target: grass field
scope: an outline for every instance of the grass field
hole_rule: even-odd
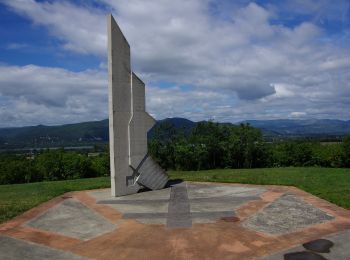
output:
[[[110,187],[110,180],[106,176],[101,178],[84,179],[61,181],[43,182],[24,184],[0,185],[0,223],[5,221],[31,208],[62,194],[66,192]]]
[[[294,167],[290,167],[286,168],[270,168],[248,169],[228,169],[201,171],[170,171],[169,174],[173,180],[177,178],[189,181],[229,182],[233,183],[237,183],[271,185],[281,185],[294,186],[331,202],[345,208],[350,209],[350,169],[338,168]]]
[[[235,183],[284,185],[293,186],[297,187],[345,208],[350,209],[350,169],[314,168],[283,168],[249,169],[226,169],[203,171],[169,171],[169,174],[172,179],[181,179],[189,181],[228,182]],[[84,179],[64,181],[34,183],[28,184],[0,185],[0,223],[5,221],[43,202],[69,191],[75,191],[110,187],[110,181],[107,176],[102,178]]]

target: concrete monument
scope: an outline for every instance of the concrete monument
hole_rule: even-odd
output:
[[[166,185],[168,178],[163,169],[148,155],[147,148],[147,132],[155,124],[155,120],[145,111],[145,84],[131,71],[130,56],[130,47],[128,43],[112,15],[108,15],[108,59],[109,81],[109,130],[111,179],[111,190],[112,196],[121,196],[138,192],[141,187],[146,187],[153,190],[162,188]]]

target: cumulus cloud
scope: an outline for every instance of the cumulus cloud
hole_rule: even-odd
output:
[[[61,40],[63,50],[100,57],[102,64],[95,70],[73,73],[63,69],[28,66],[23,67],[3,66],[0,87],[0,94],[14,102],[25,102],[53,110],[66,111],[67,119],[77,121],[92,115],[96,117],[106,115],[106,106],[98,102],[106,99],[106,11],[112,11],[131,45],[133,68],[148,85],[148,105],[153,115],[159,118],[174,116],[182,116],[197,120],[212,118],[223,121],[237,121],[247,119],[265,119],[301,116],[349,119],[350,89],[350,78],[349,47],[340,46],[329,37],[322,26],[322,19],[338,19],[337,13],[344,19],[344,9],[349,8],[345,1],[341,1],[342,9],[337,8],[329,1],[300,1],[300,5],[296,7],[296,1],[287,1],[285,5],[278,4],[263,6],[247,1],[240,5],[236,3],[224,5],[211,0],[172,1],[168,0],[145,1],[141,0],[120,1],[102,0],[97,2],[103,8],[97,8],[92,0],[79,5],[66,1],[2,0],[11,10],[29,19],[36,25],[46,27],[51,35]],[[289,25],[284,24],[287,11],[289,15],[297,14],[308,15],[312,18]],[[79,117],[80,113],[84,113],[87,99],[98,112]],[[162,88],[163,81],[172,83],[172,87]],[[217,4],[215,13],[212,6]],[[0,115],[5,117],[4,111]]]
[[[41,124],[39,123],[51,124],[55,124],[93,120],[99,120],[107,117],[107,76],[105,72],[91,70],[80,72],[71,72],[64,69],[43,67],[33,65],[23,66],[12,66],[0,65],[0,127],[22,125]]]
[[[291,112],[290,115],[291,117],[298,118],[302,117],[306,115],[306,112],[301,112],[293,111],[295,112]]]
[[[61,40],[64,48],[75,52],[89,54],[105,55],[106,43],[106,26],[103,12],[98,9],[92,9],[86,6],[82,7],[79,7],[67,1],[40,2],[33,0],[28,0],[24,1],[20,0],[2,0],[2,3],[6,5],[13,11],[30,19],[34,24],[47,27],[49,32]]]

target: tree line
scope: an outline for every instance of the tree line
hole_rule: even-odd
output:
[[[210,122],[199,122],[189,134],[185,130],[177,129],[171,124],[164,124],[155,129],[155,135],[149,144],[149,150],[151,154],[163,168],[167,169],[184,170],[200,170],[220,168],[248,168],[271,167],[306,166],[335,167],[350,167],[350,136],[343,137],[343,143],[324,144],[318,141],[298,140],[286,140],[274,142],[266,142],[263,137],[261,130],[252,127],[248,124],[242,124],[238,126],[221,124]]]
[[[89,178],[109,175],[109,157],[108,153],[102,153],[98,156],[93,157],[89,157],[87,153],[81,153],[61,150],[48,150],[35,155],[9,155],[9,154],[0,156],[0,184],[7,184],[22,183],[46,181],[65,180],[70,179]]]
[[[247,168],[303,166],[338,167],[350,167],[350,135],[343,138],[342,143],[324,144],[316,141],[300,140],[289,140],[273,142],[265,141],[260,130],[252,127],[248,124],[242,124],[238,126],[221,124],[210,122],[200,122],[192,129],[179,129],[168,123],[161,124],[154,129],[154,135],[149,142],[149,153],[165,170],[202,170],[220,168]],[[66,151],[62,150],[48,150],[35,154],[35,156],[6,154],[0,155],[0,184],[8,184],[72,179],[105,176],[109,176],[109,155],[107,150],[97,156],[89,157],[87,153]]]

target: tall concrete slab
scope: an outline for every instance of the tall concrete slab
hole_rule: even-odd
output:
[[[112,15],[108,15],[108,60],[109,82],[109,128],[110,150],[111,180],[111,190],[112,196],[120,196],[135,193],[143,186],[152,189],[161,189],[166,185],[168,178],[163,170],[148,156],[147,149],[147,133],[156,121],[145,111],[145,84],[131,71],[130,56],[130,47],[128,43]],[[146,165],[142,166],[146,161]]]
[[[133,72],[132,77],[132,114],[129,126],[130,140],[129,145],[129,163],[135,170],[147,154],[147,133],[152,127],[155,123],[154,118],[149,115],[145,110],[145,85]]]

